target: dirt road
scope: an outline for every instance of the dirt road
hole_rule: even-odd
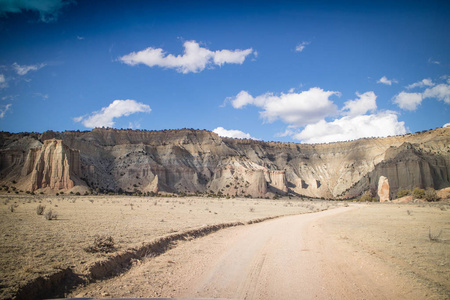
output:
[[[72,296],[103,297],[107,296],[120,297],[181,297],[247,299],[422,299],[431,297],[426,290],[411,279],[400,275],[398,271],[367,253],[355,251],[336,237],[330,236],[319,227],[320,222],[336,214],[344,213],[352,207],[281,218],[257,224],[227,229],[203,238],[183,243],[161,256],[139,263],[123,276],[90,285],[83,290],[76,291]]]

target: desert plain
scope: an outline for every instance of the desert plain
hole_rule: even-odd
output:
[[[327,201],[292,198],[270,199],[190,197],[150,197],[47,195],[1,195],[0,228],[2,242],[0,246],[1,299],[19,298],[36,294],[37,298],[46,296],[95,297],[220,297],[254,299],[270,299],[272,295],[257,292],[258,284],[254,284],[253,293],[221,294],[220,290],[189,291],[193,281],[214,269],[209,263],[221,255],[224,248],[244,232],[260,228],[264,233],[278,226],[283,233],[299,227],[290,237],[295,243],[293,252],[315,255],[309,261],[317,260],[317,265],[311,266],[312,270],[320,269],[320,275],[326,279],[319,289],[330,289],[336,299],[381,298],[391,295],[412,299],[446,299],[450,294],[450,206],[447,202],[398,204],[390,203],[358,203],[347,201]],[[143,254],[138,250],[166,236],[177,236],[162,251]],[[65,278],[57,284],[65,286],[44,285],[31,286],[40,279],[51,280],[51,275],[68,269],[75,278]],[[98,237],[111,237],[113,242],[108,252],[87,251]],[[117,260],[112,272],[104,272],[95,278],[91,275],[95,266],[113,260]],[[220,224],[229,224],[203,237],[191,233]],[[44,212],[51,209],[56,219],[48,220],[37,212],[38,205],[45,206]],[[339,290],[340,282],[351,283],[349,288]],[[279,255],[284,255],[278,250],[284,246],[278,242],[274,247]],[[340,275],[335,271],[340,269],[347,278],[331,278]],[[294,286],[310,285],[307,281],[299,281]],[[316,294],[314,288],[310,297],[331,294]],[[131,260],[122,254],[133,252]],[[381,279],[371,286],[374,278]],[[241,248],[247,249],[251,240]],[[370,291],[358,286],[369,286]],[[349,272],[355,265],[360,268]],[[194,273],[196,278],[187,278]]]

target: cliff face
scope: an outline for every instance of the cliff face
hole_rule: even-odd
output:
[[[450,186],[450,127],[417,134],[376,139],[363,139],[349,142],[315,145],[284,143],[269,143],[258,141],[221,138],[212,132],[196,130],[139,131],[107,129],[96,129],[86,132],[46,132],[42,134],[18,134],[0,133],[0,184],[10,184],[13,179],[29,190],[45,188],[55,190],[70,190],[73,186],[83,185],[87,188],[118,192],[133,192],[220,193],[230,195],[262,197],[277,194],[288,194],[321,197],[356,196],[368,189],[376,191],[379,177],[384,176],[389,180],[391,196],[400,188],[428,187],[441,188]]]
[[[60,140],[53,139],[51,140],[46,140],[40,148],[32,148],[29,150],[22,169],[21,178],[25,186],[28,185],[31,192],[42,188],[48,188],[54,190],[68,190],[74,187],[77,179],[81,174],[79,151],[70,149]]]

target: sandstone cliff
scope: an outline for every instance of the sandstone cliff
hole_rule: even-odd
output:
[[[426,187],[442,188],[450,186],[450,128],[442,128],[422,133],[376,139],[364,139],[348,142],[312,145],[221,138],[213,132],[189,129],[157,131],[103,129],[81,132],[74,131],[12,134],[0,133],[0,183],[10,185],[13,180],[28,190],[69,190],[73,187],[82,185],[94,190],[120,192],[220,193],[226,195],[263,197],[278,194],[302,195],[314,197],[354,197],[369,189],[376,192],[379,178],[384,175],[389,181],[391,197],[401,188]]]

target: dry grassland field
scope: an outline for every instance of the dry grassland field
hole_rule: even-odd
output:
[[[325,219],[320,224],[323,230],[343,242],[348,244],[357,251],[368,253],[372,256],[393,267],[400,273],[412,278],[417,282],[430,290],[430,295],[435,295],[437,299],[450,299],[450,204],[430,204],[426,203],[414,204],[396,204],[388,203],[384,204],[376,203],[366,205],[357,209]]]
[[[276,200],[250,199],[221,199],[197,197],[174,198],[170,197],[76,196],[16,196],[2,195],[0,209],[0,299],[12,298],[21,287],[41,276],[45,277],[62,269],[71,268],[75,274],[88,274],[90,267],[97,262],[105,260],[129,249],[136,249],[160,237],[210,225],[234,222],[243,222],[277,216],[311,213],[349,205],[343,202],[305,201],[285,198]],[[360,204],[350,203],[357,208],[321,219],[319,224],[325,238],[331,237],[361,252],[365,252],[394,267],[399,273],[412,278],[420,285],[430,290],[430,295],[437,299],[450,297],[450,206],[446,204]],[[84,250],[93,245],[96,236],[113,237],[114,245],[111,253],[92,253]],[[38,205],[45,206],[45,211],[51,210],[58,215],[56,220],[49,220],[36,212]]]
[[[93,262],[101,260],[114,254],[90,253],[83,250],[87,247],[92,246],[96,236],[112,236],[117,251],[140,246],[160,236],[207,225],[245,221],[282,215],[306,213],[326,209],[336,204],[324,202],[249,199],[181,198],[131,197],[109,196],[60,196],[56,197],[36,196],[1,196],[0,209],[0,230],[1,234],[0,253],[0,269],[1,299],[8,298],[22,285],[38,276],[52,274],[55,270],[71,267],[78,273],[84,273]],[[48,221],[43,215],[38,215],[36,211],[38,205],[45,206],[45,211],[51,210],[57,214],[57,219]]]

